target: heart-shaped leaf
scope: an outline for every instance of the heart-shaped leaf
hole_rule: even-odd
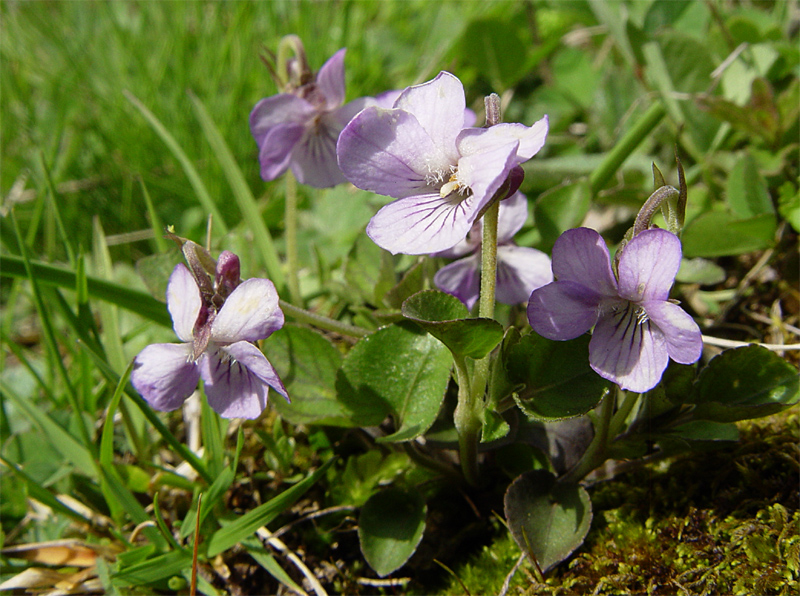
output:
[[[730,422],[770,415],[797,403],[800,398],[800,382],[797,369],[774,353],[761,346],[751,345],[745,347],[727,350],[716,356],[700,374],[693,393],[687,402],[697,404],[693,414],[695,419],[702,419],[720,422]]]
[[[446,347],[413,324],[405,323],[387,326],[364,338],[349,352],[336,379],[337,399],[349,413],[349,419],[360,426],[379,425],[387,415],[393,415],[397,429],[394,435],[381,439],[387,441],[411,440],[424,433],[433,423],[439,411],[450,376],[452,358]]]
[[[409,491],[397,488],[389,488],[370,497],[362,509],[359,518],[358,534],[362,552],[368,563],[381,577],[385,577],[405,564],[415,551],[423,535],[425,527],[426,505],[421,495],[416,491]]]
[[[554,475],[544,470],[537,470],[520,475],[509,487],[505,496],[505,515],[513,537],[522,550],[535,558],[544,573],[564,560],[582,544],[588,532],[592,517],[591,501],[587,492],[579,485],[557,483]]]
[[[503,327],[495,320],[483,318],[467,318],[469,314],[464,304],[454,296],[435,290],[425,290],[410,297],[403,303],[402,310],[403,315],[412,320],[443,343],[457,356],[467,356],[477,359],[482,358],[498,345],[503,337]]]
[[[528,417],[544,420],[561,419],[585,414],[596,406],[607,390],[609,383],[594,372],[589,365],[588,345],[590,338],[585,335],[570,341],[553,341],[531,332],[511,348],[506,366],[512,382],[526,385],[516,401]]]

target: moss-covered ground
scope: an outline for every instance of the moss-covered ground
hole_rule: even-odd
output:
[[[518,569],[507,588],[507,594],[538,595],[608,594],[689,595],[787,595],[800,593],[800,413],[795,409],[767,418],[740,423],[741,437],[738,443],[715,451],[686,455],[639,468],[590,487],[595,517],[585,543],[573,557],[547,574],[544,583],[537,582],[527,562]],[[519,557],[519,551],[506,532],[501,531],[498,539],[458,569],[444,594],[501,594],[504,581]]]

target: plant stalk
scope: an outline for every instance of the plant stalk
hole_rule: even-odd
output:
[[[588,448],[578,463],[558,481],[563,484],[576,484],[605,461],[608,457],[609,430],[614,410],[615,400],[613,395],[609,392],[605,396],[602,401],[598,418],[595,427],[595,434]]]
[[[303,307],[302,296],[300,290],[298,273],[299,267],[297,232],[298,227],[297,212],[297,205],[298,201],[296,180],[291,172],[286,173],[285,218],[285,231],[286,253],[288,272],[288,284],[291,303],[299,307]]]

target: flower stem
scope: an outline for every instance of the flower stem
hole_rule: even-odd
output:
[[[615,399],[610,392],[605,395],[601,404],[599,416],[595,424],[595,434],[593,439],[580,461],[558,481],[563,484],[576,484],[592,471],[601,465],[607,458],[609,435],[609,429],[614,411]]]
[[[288,271],[288,284],[291,301],[294,305],[302,307],[302,296],[300,291],[298,274],[299,266],[297,239],[297,186],[295,178],[291,172],[287,172],[286,177],[285,218],[285,230],[286,252]]]
[[[463,475],[468,484],[478,486],[479,467],[478,462],[478,446],[482,424],[482,396],[485,380],[481,386],[477,383],[476,375],[470,376],[465,357],[454,355],[455,369],[458,386],[458,401],[454,415],[454,423],[457,431],[459,443],[459,453]],[[476,388],[481,387],[480,392]]]
[[[456,371],[459,388],[458,403],[454,417],[455,425],[458,432],[461,464],[465,479],[472,485],[478,485],[478,447],[484,414],[484,396],[489,373],[490,357],[487,356],[475,362],[470,375],[464,360],[456,357]],[[479,317],[494,318],[497,258],[497,230],[499,201],[494,201],[485,214],[483,220],[483,236],[481,254],[482,265],[481,272],[481,290],[479,304]]]
[[[345,336],[356,337],[363,337],[369,334],[370,330],[345,323],[317,314],[295,306],[285,301],[280,300],[280,306],[284,314],[299,322],[308,324],[324,330],[335,332]]]

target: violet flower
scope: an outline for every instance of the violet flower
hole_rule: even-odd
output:
[[[269,386],[288,399],[287,393],[275,370],[254,342],[265,338],[283,326],[284,318],[273,282],[266,279],[251,279],[238,283],[238,257],[225,251],[218,261],[213,296],[202,288],[188,267],[182,263],[175,267],[169,281],[166,295],[175,333],[184,344],[152,344],[136,355],[131,380],[134,387],[155,410],[166,411],[177,409],[194,391],[200,378],[204,381],[205,394],[212,409],[225,418],[257,418],[266,407]]]
[[[374,100],[364,97],[343,105],[345,96],[344,63],[345,49],[339,50],[326,62],[315,76],[308,70],[301,44],[302,55],[287,66],[290,81],[284,86],[286,92],[264,99],[257,103],[250,115],[251,132],[258,146],[262,178],[268,181],[277,178],[290,168],[299,182],[318,188],[331,187],[346,181],[337,164],[336,143],[340,132],[355,114]]]
[[[365,108],[342,131],[337,146],[339,165],[346,178],[357,187],[398,199],[384,207],[374,216],[367,227],[367,233],[376,244],[393,253],[427,254],[449,249],[465,238],[481,211],[506,182],[511,171],[538,152],[544,143],[549,128],[546,116],[531,127],[520,124],[500,124],[487,128],[465,128],[465,98],[462,83],[450,73],[442,72],[431,81],[406,89],[397,99],[392,110],[374,106]]]
[[[555,243],[552,254],[553,272],[557,281],[533,291],[529,301],[528,318],[534,331],[548,339],[565,340],[576,338],[595,326],[589,345],[590,366],[601,376],[618,384],[621,388],[641,393],[650,390],[658,384],[670,358],[681,364],[691,364],[699,359],[702,349],[701,331],[692,318],[668,297],[681,262],[681,244],[677,236],[663,229],[647,229],[632,238],[624,248],[618,262],[618,279],[613,273],[608,249],[602,237],[593,229],[579,228],[566,231]]]
[[[535,249],[517,246],[512,239],[525,223],[528,211],[527,198],[519,191],[510,197],[500,202],[498,220],[496,301],[506,304],[516,304],[527,301],[533,290],[553,281],[550,259],[546,254]],[[471,310],[479,297],[480,291],[482,220],[474,223],[466,238],[450,249],[431,255],[448,258],[464,257],[441,268],[434,277],[434,283],[440,289],[457,297]]]

